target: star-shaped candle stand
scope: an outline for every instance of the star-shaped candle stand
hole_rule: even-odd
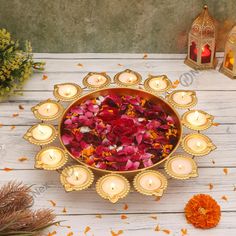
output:
[[[83,79],[84,89],[74,83],[55,84],[53,93],[56,100],[48,99],[37,104],[32,109],[33,114],[40,122],[30,128],[23,137],[31,143],[37,145],[42,149],[35,155],[35,168],[51,171],[56,170],[60,175],[60,181],[66,192],[85,190],[96,181],[96,191],[101,197],[114,203],[126,196],[132,187],[138,192],[147,196],[162,196],[167,188],[168,182],[172,178],[183,180],[198,177],[196,157],[207,155],[216,148],[210,138],[200,132],[209,128],[213,125],[213,116],[199,109],[192,109],[197,103],[196,91],[176,90],[166,75],[150,75],[145,79],[137,72],[127,69],[116,74],[113,81],[110,76],[103,72],[90,72]],[[183,134],[183,126],[194,132]],[[164,162],[165,172],[158,169],[159,165]],[[180,116],[179,110],[187,110]],[[54,142],[58,136],[60,143]],[[55,120],[59,120],[56,126]],[[70,164],[67,162],[70,157]],[[182,149],[178,150],[180,145]]]

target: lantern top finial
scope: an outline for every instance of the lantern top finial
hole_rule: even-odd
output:
[[[207,5],[204,5],[202,12],[199,14],[193,22],[192,26],[191,27],[190,33],[198,37],[204,37],[206,38],[211,37],[209,38],[215,37],[215,33],[216,29],[215,30],[215,25],[213,17],[209,14],[208,7]]]

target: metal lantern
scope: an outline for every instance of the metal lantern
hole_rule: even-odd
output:
[[[233,79],[236,79],[236,68],[235,64],[236,56],[236,25],[235,25],[230,32],[227,37],[227,40],[225,46],[225,53],[223,62],[221,66],[220,71],[221,72],[227,76]]]
[[[189,66],[195,69],[201,69],[199,70],[207,69],[216,68],[217,60],[215,56],[216,29],[215,25],[214,20],[209,14],[207,5],[205,5],[202,11],[199,15],[194,21],[191,27],[188,37],[188,54],[185,63]]]

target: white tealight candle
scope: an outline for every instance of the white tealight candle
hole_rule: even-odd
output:
[[[192,163],[187,158],[183,158],[179,157],[180,158],[175,158],[171,163],[171,167],[173,171],[174,172],[179,175],[187,175],[191,173],[193,169]]]
[[[75,96],[77,94],[78,90],[76,86],[72,84],[65,84],[63,85],[59,85],[58,88],[58,94],[63,97],[69,98]]]
[[[125,182],[120,178],[116,176],[111,176],[111,177],[104,180],[102,186],[101,185],[102,190],[106,193],[111,197],[113,197],[113,196],[123,192],[125,188]]]
[[[175,93],[174,93],[172,98],[175,103],[182,105],[187,105],[191,103],[192,103],[193,99],[192,95],[188,92],[177,92]]]
[[[135,83],[138,79],[138,78],[134,73],[124,72],[120,74],[118,78],[119,78],[119,81],[125,84],[131,84]]]
[[[207,123],[207,118],[206,114],[203,113],[199,111],[193,111],[189,113],[186,118],[189,123],[195,126],[201,126]]]
[[[58,105],[56,103],[46,102],[44,104],[43,102],[40,106],[39,104],[38,111],[38,112],[41,116],[45,117],[49,117],[54,116],[58,113],[59,109]]]
[[[206,140],[200,137],[200,136],[198,137],[190,137],[187,142],[187,146],[193,151],[198,153],[199,151],[200,153],[207,148],[207,144]]]
[[[32,133],[33,138],[40,141],[46,140],[50,138],[52,136],[53,132],[52,128],[50,126],[42,124],[43,125],[39,124],[33,128]]]
[[[68,172],[68,177],[66,177],[66,181],[72,185],[75,186],[80,186],[84,184],[85,184],[88,179],[89,176],[87,175],[89,174],[87,170],[83,168],[77,167],[72,167],[74,168],[69,171]]]
[[[53,149],[49,149],[43,152],[40,158],[42,163],[52,166],[57,165],[61,161],[63,157],[63,153],[61,151],[57,150],[56,150],[52,148]]]
[[[158,176],[154,174],[148,173],[140,177],[140,183],[141,187],[145,189],[150,191],[155,190],[159,188],[160,188],[161,184],[161,181],[159,177],[158,179]]]
[[[87,79],[87,83],[93,86],[98,86],[98,87],[106,83],[107,82],[107,78],[104,76],[100,74],[94,74],[90,75]]]
[[[150,87],[154,90],[158,91],[166,89],[168,85],[166,80],[163,79],[163,77],[155,77],[157,78],[153,77],[155,78],[150,79],[149,84]]]

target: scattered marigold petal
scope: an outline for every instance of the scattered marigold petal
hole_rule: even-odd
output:
[[[78,62],[77,66],[82,67],[83,67],[83,64],[79,63]]]
[[[48,76],[47,75],[43,75],[42,80],[47,80],[48,78]]]
[[[4,127],[3,126],[2,122],[1,124],[0,122],[0,128]]]
[[[64,207],[62,211],[63,213],[67,213],[67,209]]]
[[[224,168],[223,171],[226,176],[228,173],[228,169],[226,168]]]
[[[164,232],[166,234],[170,234],[171,231],[167,229],[163,229],[162,232]]]
[[[11,130],[13,130],[17,127],[14,125],[13,125],[11,126]]]
[[[19,158],[18,157],[18,161],[23,162],[28,160],[28,158],[24,156],[23,156]]]
[[[91,230],[92,229],[88,226],[87,225],[84,231],[84,235],[85,234]]]
[[[159,196],[158,195],[155,199],[155,201],[160,201],[161,197]]]
[[[20,110],[24,110],[24,109],[23,105],[20,105],[18,106]]]
[[[212,190],[214,186],[212,185],[214,184],[210,183],[208,185],[210,190]]]
[[[122,234],[123,234],[123,230],[119,230],[116,234],[115,232],[111,230],[111,235],[114,236],[118,236]]]
[[[13,170],[12,168],[5,167],[3,170],[7,172],[9,172]]]
[[[124,210],[128,210],[128,204],[125,204],[123,208]]]
[[[18,113],[14,113],[13,112],[12,117],[18,117],[20,115]]]
[[[177,88],[180,82],[179,80],[175,80],[172,84],[172,88]]]
[[[182,228],[181,230],[182,236],[188,235],[187,234],[187,229],[186,228]]]
[[[70,232],[66,235],[69,236],[73,236],[75,234],[72,232]]]
[[[227,201],[228,201],[228,200],[227,196],[223,195],[221,198],[222,200]]]
[[[160,227],[161,226],[157,225],[154,230],[155,231],[160,231]]]
[[[145,59],[149,56],[146,54],[145,54],[143,55],[143,59]]]
[[[157,216],[150,216],[151,219],[157,220]]]
[[[96,215],[96,217],[97,218],[101,219],[103,217],[101,216],[103,215],[100,214]]]
[[[121,217],[122,221],[123,220],[128,218],[126,215],[122,214]]]
[[[215,126],[219,126],[220,124],[221,123],[216,123],[216,122],[211,125]]]
[[[118,63],[118,66],[123,66],[123,64]]]
[[[48,200],[52,205],[54,208],[56,205],[56,203],[52,200]]]
[[[46,235],[49,236],[53,236],[57,234],[57,232],[55,231],[51,232],[50,232]]]

